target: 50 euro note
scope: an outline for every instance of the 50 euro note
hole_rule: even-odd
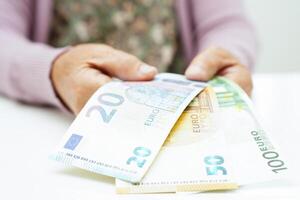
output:
[[[189,104],[176,123],[161,149],[159,154],[150,169],[140,183],[133,184],[120,180],[116,180],[116,191],[121,194],[134,193],[151,193],[174,192],[186,192],[199,191],[218,190],[233,189],[237,188],[233,175],[232,164],[226,143],[224,132],[218,126],[219,117],[218,112],[219,108],[215,94],[211,87],[208,87],[203,91]]]
[[[282,177],[288,170],[278,151],[272,143],[270,139],[262,128],[257,119],[250,99],[239,87],[232,82],[226,79],[218,77],[209,83],[212,88],[208,87],[196,98],[192,102],[187,108],[177,122],[154,163],[145,177],[139,184],[131,184],[117,179],[116,185],[118,193],[146,193],[169,192],[186,192],[234,189],[241,185],[271,180]]]
[[[174,124],[190,101],[205,87],[204,83],[195,82],[186,80],[183,76],[171,74],[160,74],[153,81],[141,82],[112,82],[105,85],[96,91],[78,115],[65,134],[55,151],[50,157],[55,160],[66,164],[75,166],[80,168],[132,182],[139,182],[149,168]]]

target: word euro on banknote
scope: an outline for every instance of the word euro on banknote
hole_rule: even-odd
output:
[[[271,140],[260,124],[256,114],[253,108],[252,102],[242,89],[234,83],[224,78],[218,77],[210,82],[217,96],[222,122],[220,125],[223,130],[225,130],[226,142],[232,158],[236,180],[241,185],[272,180],[285,177],[288,173],[288,168],[279,151],[271,141]]]
[[[51,158],[58,161],[94,172],[114,177],[131,182],[139,182],[147,171],[176,121],[189,103],[205,86],[205,84],[186,80],[183,76],[172,74],[160,74],[153,81],[141,82],[111,82],[98,89],[90,99],[76,118],[63,137],[55,153]]]
[[[198,95],[188,106],[179,118],[165,142],[158,156],[145,176],[140,183],[133,184],[120,180],[116,180],[117,193],[123,194],[132,193],[149,193],[172,192],[184,192],[233,189],[237,188],[237,184],[233,180],[233,174],[231,157],[227,149],[224,131],[219,128],[218,103],[214,92],[211,87],[208,87]]]
[[[131,184],[124,181],[117,180],[117,193],[138,193],[177,192],[220,190],[234,189],[241,185],[257,182],[272,180],[278,177],[287,171],[287,167],[267,135],[263,130],[255,117],[252,104],[247,95],[234,83],[224,78],[217,78],[209,83],[214,88],[204,90],[198,97],[194,99],[184,112],[177,122],[157,158],[147,174],[139,184]],[[197,148],[191,148],[192,141],[197,144]],[[182,145],[169,145],[173,143]]]

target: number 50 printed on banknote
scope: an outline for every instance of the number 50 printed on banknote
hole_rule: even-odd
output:
[[[183,76],[171,74],[159,74],[153,81],[143,82],[112,82],[105,85],[96,91],[81,111],[63,137],[57,149],[51,158],[58,161],[94,172],[114,177],[134,183],[139,182],[149,168],[175,123],[183,111],[191,101],[206,85],[203,83],[190,81],[186,80]]]

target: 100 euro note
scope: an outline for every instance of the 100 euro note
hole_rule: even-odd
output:
[[[220,109],[220,113],[222,120],[220,127],[225,130],[226,142],[232,158],[235,177],[239,185],[268,181],[283,178],[288,175],[289,171],[280,151],[274,144],[271,139],[261,125],[254,110],[252,102],[244,91],[234,83],[224,78],[218,77],[210,82],[216,94]]]
[[[205,84],[186,80],[183,76],[170,74],[160,74],[153,81],[141,82],[112,82],[105,85],[96,91],[78,115],[65,134],[51,158],[60,162],[98,173],[114,177],[131,182],[139,182],[147,171],[176,121],[189,103],[205,86]]]
[[[237,184],[234,182],[232,166],[230,155],[227,151],[227,147],[224,132],[218,127],[219,121],[218,110],[219,110],[216,97],[211,87],[208,87],[198,95],[189,105],[182,114],[166,140],[158,156],[148,172],[140,183],[134,184],[119,180],[116,180],[117,193],[123,194],[132,193],[148,193],[171,192],[184,192],[199,191],[218,190],[233,189],[237,188]]]
[[[117,179],[117,193],[141,193],[197,191],[221,190],[232,189],[236,188],[240,185],[271,180],[282,177],[288,170],[278,151],[272,143],[270,139],[257,121],[251,101],[245,93],[236,85],[230,81],[223,78],[217,78],[210,82],[213,89],[207,89],[193,101],[180,118],[175,126],[156,160],[143,180],[138,184],[131,184]],[[197,148],[193,148],[190,141],[194,141],[197,145]],[[210,105],[209,112],[204,112],[206,105]],[[193,107],[196,102],[203,102],[198,104],[198,108]],[[170,144],[186,144],[184,145],[170,145],[169,141],[174,141]],[[198,110],[198,112],[189,112],[192,110]]]

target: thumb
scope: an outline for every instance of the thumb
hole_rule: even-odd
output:
[[[113,77],[115,77],[119,78],[123,80],[139,81],[146,80],[152,80],[157,72],[157,70],[155,67],[148,65],[144,63],[134,56],[130,54],[117,50],[113,50],[112,53],[102,58],[95,58],[88,60],[88,64],[89,64],[95,68],[96,68]]]
[[[207,81],[209,80],[214,76],[222,69],[230,66],[235,65],[238,63],[236,59],[229,53],[220,48],[218,48],[212,47],[214,48],[209,48],[203,52],[199,54],[194,58],[189,66],[186,71],[185,74],[188,79],[203,81]]]

